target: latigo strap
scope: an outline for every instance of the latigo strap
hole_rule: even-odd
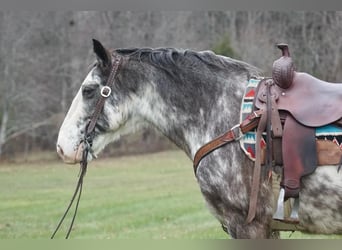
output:
[[[235,134],[234,130],[238,128],[239,128],[242,133],[244,134],[256,128],[259,122],[260,117],[263,112],[262,110],[257,110],[259,111],[252,112],[242,123],[237,126],[235,126],[227,132],[211,141],[202,146],[196,153],[194,158],[193,165],[194,171],[196,176],[197,169],[200,162],[204,157],[213,151],[233,141],[237,140],[240,136],[241,135],[235,135]]]

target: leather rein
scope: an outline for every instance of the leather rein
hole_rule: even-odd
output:
[[[111,69],[107,80],[105,85],[101,89],[100,93],[101,95],[98,100],[96,104],[95,109],[90,119],[85,128],[85,134],[83,139],[81,140],[80,145],[83,145],[82,159],[80,163],[80,169],[79,178],[74,193],[70,202],[66,210],[51,237],[52,240],[58,231],[69,211],[77,195],[78,195],[73,217],[71,222],[67,233],[65,238],[68,239],[72,229],[76,216],[81,195],[82,191],[83,183],[83,179],[85,175],[87,170],[88,158],[88,154],[92,152],[92,146],[93,140],[95,136],[95,127],[98,119],[103,109],[106,99],[110,96],[115,83],[115,78],[117,74],[118,69],[122,61],[122,57],[112,52],[111,59]]]

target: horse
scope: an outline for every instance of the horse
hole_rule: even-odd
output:
[[[83,149],[82,143],[83,137],[97,101],[101,95],[101,89],[106,83],[112,63],[112,56],[115,55],[121,58],[112,88],[100,111],[94,128],[91,152],[87,157],[88,162],[94,159],[108,143],[118,140],[122,136],[148,126],[154,127],[179,147],[192,160],[200,147],[239,123],[240,107],[247,81],[254,76],[261,76],[261,70],[245,62],[216,54],[211,51],[198,51],[170,48],[138,48],[109,50],[98,41],[93,39],[93,48],[96,60],[80,87],[60,128],[57,143],[57,152],[65,163],[73,164],[81,162]],[[279,233],[271,225],[275,202],[272,186],[267,180],[260,183],[255,217],[252,222],[246,224],[254,164],[241,149],[238,142],[232,142],[207,155],[200,163],[195,174],[201,192],[209,209],[222,225],[223,229],[233,238],[279,238]],[[302,178],[302,184],[300,192],[299,225],[303,232],[326,234],[342,234],[342,175],[336,171],[336,166],[319,167],[313,174]]]

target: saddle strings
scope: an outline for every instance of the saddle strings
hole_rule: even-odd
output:
[[[87,159],[90,146],[87,140],[85,140],[85,148],[83,151],[82,156],[82,160],[80,163],[80,170],[78,182],[76,186],[76,188],[69,204],[67,208],[59,222],[56,228],[51,237],[51,239],[53,239],[58,231],[69,211],[78,193],[78,196],[73,216],[67,233],[65,239],[68,239],[72,229],[77,213],[81,195],[82,194],[83,180],[87,170],[87,163],[88,165]]]

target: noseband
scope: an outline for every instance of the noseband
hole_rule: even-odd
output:
[[[95,134],[95,127],[100,114],[103,109],[106,99],[110,96],[115,83],[115,78],[117,74],[117,71],[122,61],[122,57],[112,52],[111,63],[111,68],[110,73],[105,85],[101,89],[100,93],[101,95],[96,104],[95,109],[90,119],[85,128],[85,134],[84,139],[79,143],[83,145],[82,159],[80,163],[80,168],[79,179],[75,191],[69,204],[65,212],[56,228],[51,237],[52,240],[62,224],[72,205],[78,193],[76,205],[73,217],[67,233],[65,238],[68,239],[73,226],[75,220],[80,199],[82,191],[83,182],[83,178],[86,174],[88,161],[88,153],[92,153],[92,145]]]

